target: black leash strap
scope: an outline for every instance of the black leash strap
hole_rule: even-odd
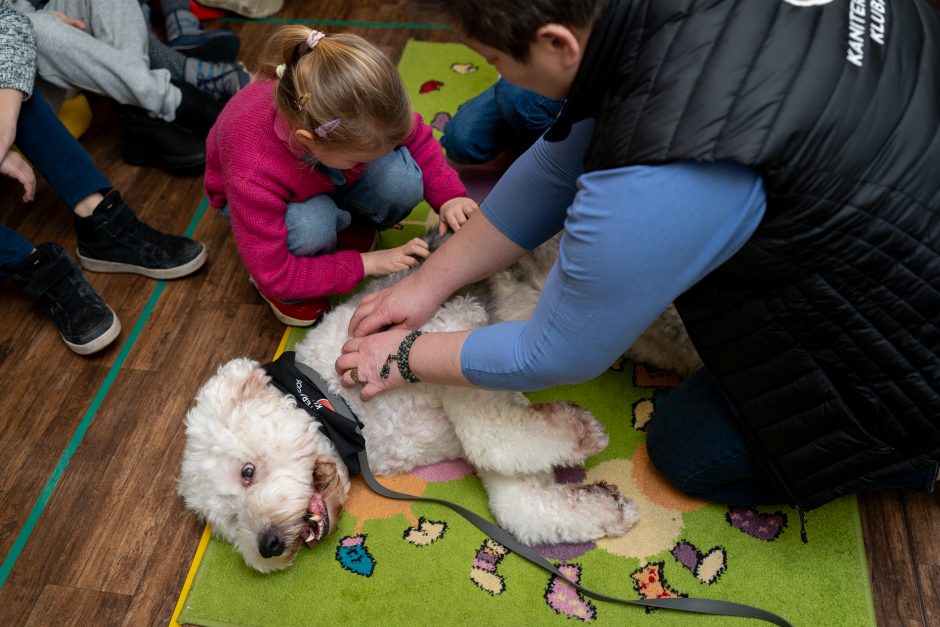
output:
[[[554,565],[530,547],[518,541],[510,533],[462,506],[442,499],[412,495],[389,490],[376,480],[369,466],[365,448],[357,452],[360,472],[370,489],[384,497],[399,500],[413,500],[437,503],[453,510],[509,550],[567,582],[583,594],[594,599],[609,602],[705,614],[758,619],[783,627],[793,627],[790,623],[780,616],[760,608],[727,601],[688,597],[653,599],[624,599],[595,592],[572,581]],[[317,372],[299,361],[294,364],[321,392],[321,397],[327,399],[333,406],[334,410],[322,407],[313,408],[318,413],[329,413],[332,420],[338,415],[356,424],[358,433],[361,423],[341,396],[328,393],[329,386]]]

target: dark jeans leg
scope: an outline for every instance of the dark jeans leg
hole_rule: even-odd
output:
[[[689,495],[718,502],[739,505],[751,505],[787,502],[785,498],[764,474],[746,444],[733,414],[709,372],[703,368],[690,376],[665,397],[647,428],[647,446],[652,463],[674,485]]]
[[[710,373],[703,368],[689,377],[663,399],[647,429],[647,445],[651,461],[670,482],[687,494],[713,501],[737,505],[754,505],[784,503],[790,501],[764,473],[745,443],[743,435],[731,410]],[[867,486],[864,491],[907,489],[931,490],[938,468],[934,466],[911,474],[882,480]]]
[[[60,121],[39,91],[34,91],[32,97],[23,102],[17,124],[16,145],[38,170],[68,207],[72,209],[90,194],[111,188],[111,184],[97,169],[87,152]]]
[[[551,99],[534,92],[516,86],[501,77],[494,87],[495,102],[502,118],[511,130],[511,147],[521,152],[526,150],[554,123],[565,101]]]
[[[335,193],[333,197],[338,207],[349,211],[352,215],[363,219],[379,230],[390,228],[405,218],[423,198],[424,189],[423,174],[406,147],[399,146],[386,155],[369,163],[359,179],[348,189]]]
[[[460,164],[475,164],[490,161],[507,148],[511,140],[512,130],[503,119],[496,101],[495,85],[460,106],[455,114],[445,127],[441,142],[448,158]]]
[[[34,247],[32,243],[27,240],[11,229],[0,226],[0,280],[5,279],[7,275],[5,271],[13,268],[23,261],[31,254]]]

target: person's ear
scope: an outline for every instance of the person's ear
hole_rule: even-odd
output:
[[[312,133],[304,129],[296,129],[293,134],[294,134],[294,139],[304,146],[308,147],[314,143],[314,139]]]
[[[583,49],[581,42],[576,34],[568,27],[558,24],[550,23],[537,28],[535,39],[535,45],[552,54],[558,61],[562,69],[571,70],[578,67],[582,57]]]

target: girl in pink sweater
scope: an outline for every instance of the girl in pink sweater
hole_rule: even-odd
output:
[[[441,147],[419,115],[412,112],[403,83],[394,66],[382,52],[358,36],[346,34],[328,35],[297,24],[283,28],[269,42],[268,51],[275,61],[262,68],[259,78],[230,99],[208,136],[205,187],[210,203],[230,218],[235,243],[246,269],[278,318],[289,325],[310,326],[329,306],[326,295],[349,293],[365,276],[386,274],[410,267],[429,254],[426,244],[418,238],[394,249],[369,251],[377,229],[389,228],[404,218],[423,197],[440,216],[441,229],[457,230],[478,208],[444,158]]]

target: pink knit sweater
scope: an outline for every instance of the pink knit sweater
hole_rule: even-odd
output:
[[[264,80],[249,84],[229,101],[211,130],[207,140],[207,159],[204,183],[210,204],[216,208],[228,206],[234,240],[242,261],[260,289],[267,295],[279,299],[303,299],[350,292],[364,276],[360,252],[353,250],[339,250],[335,253],[309,257],[293,256],[287,248],[286,204],[306,200],[316,195],[335,192],[335,186],[325,175],[300,161],[301,150],[288,146],[290,130],[285,119],[276,110],[273,99],[273,80]],[[436,212],[447,200],[467,195],[455,171],[447,163],[429,127],[416,112],[412,131],[401,145],[407,147],[422,172],[424,184],[424,198]],[[362,174],[364,163],[343,172],[350,185]]]

